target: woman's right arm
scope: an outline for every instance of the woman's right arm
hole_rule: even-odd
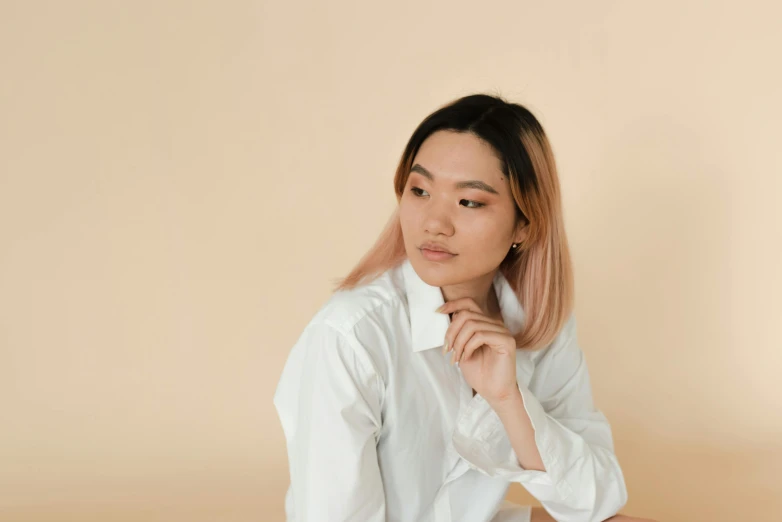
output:
[[[286,439],[291,485],[291,503],[287,506],[288,522],[349,522],[383,522],[385,518],[385,496],[376,453],[376,438],[381,426],[382,384],[366,353],[354,338],[323,322],[316,322],[308,325],[290,352],[274,396],[274,404],[279,416]]]

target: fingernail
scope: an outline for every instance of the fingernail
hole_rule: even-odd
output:
[[[443,355],[447,353],[448,349],[448,342],[446,341],[443,347],[442,353]]]
[[[442,311],[445,306],[445,304],[442,305],[435,310],[435,311],[439,313],[439,312],[443,312]]]

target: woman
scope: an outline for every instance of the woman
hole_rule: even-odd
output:
[[[288,521],[410,521],[454,522],[555,520],[571,522],[635,520],[615,515],[626,503],[628,495],[607,419],[593,404],[586,362],[577,340],[573,303],[573,279],[554,157],[541,125],[526,107],[478,93],[455,101],[430,114],[415,130],[402,155],[393,181],[399,205],[379,239],[305,328],[288,357],[273,400],[287,440],[291,482],[284,502]],[[544,509],[516,505],[504,500],[511,481],[521,484],[540,501]]]

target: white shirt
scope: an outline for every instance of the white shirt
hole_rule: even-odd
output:
[[[441,289],[424,283],[407,260],[366,285],[335,292],[308,324],[290,352],[273,399],[286,439],[291,482],[285,498],[287,522],[483,522],[529,522],[530,506],[517,506],[504,500],[511,481],[522,484],[559,522],[597,522],[613,516],[626,504],[628,496],[621,467],[614,453],[611,429],[605,416],[594,406],[586,361],[577,341],[574,314],[551,344],[538,351],[517,350],[517,379],[525,408],[535,430],[535,438],[546,472],[521,468],[500,418],[479,394],[475,396],[456,365],[450,365],[451,353],[441,353],[450,316],[435,311],[444,301]],[[507,279],[498,270],[493,283],[506,327],[515,335],[523,325],[523,310]]]

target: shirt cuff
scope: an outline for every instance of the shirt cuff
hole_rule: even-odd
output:
[[[555,442],[549,425],[550,419],[538,400],[527,387],[519,382],[519,390],[522,396],[525,410],[530,419],[535,432],[535,441],[546,471],[524,469],[520,464],[500,418],[482,396],[475,395],[463,413],[457,420],[452,440],[455,449],[459,455],[467,461],[470,467],[491,477],[501,477],[511,482],[521,483],[526,489],[540,500],[566,499],[572,492],[568,483],[562,480],[565,471],[555,450]]]

